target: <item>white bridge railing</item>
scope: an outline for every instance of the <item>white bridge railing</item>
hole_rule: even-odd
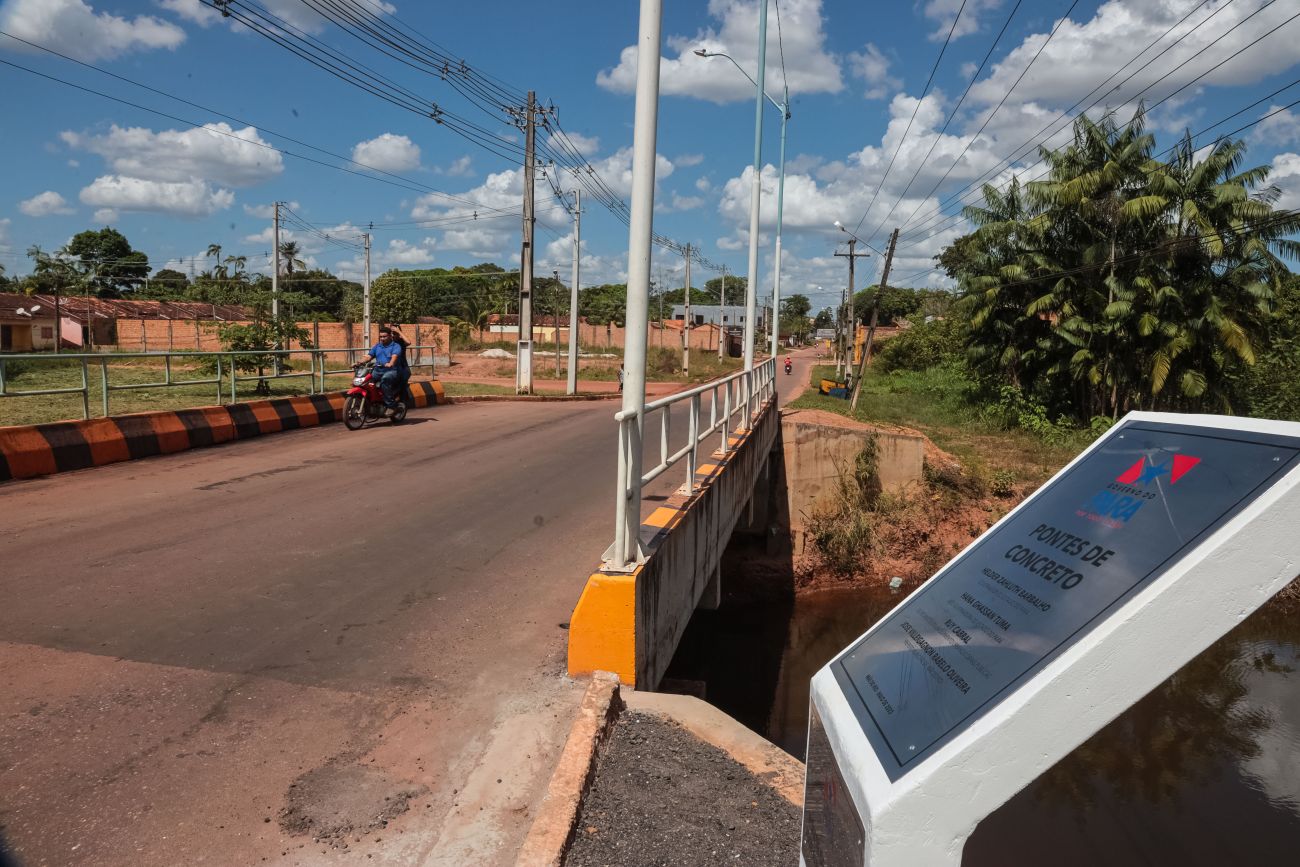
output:
[[[732,432],[748,430],[765,403],[775,396],[776,360],[769,358],[748,371],[742,370],[706,384],[647,403],[642,415],[626,409],[614,415],[618,425],[618,483],[614,542],[606,552],[604,568],[609,571],[627,571],[645,560],[639,537],[641,489],[679,462],[685,461],[685,494],[694,494],[701,447],[713,436],[719,436],[718,454],[725,457],[730,452]],[[643,472],[642,444],[658,422],[659,460],[655,466]],[[688,407],[685,436],[675,440],[672,428],[672,411],[680,403]],[[708,396],[708,422],[704,423],[704,403]],[[739,424],[732,423],[739,414]]]

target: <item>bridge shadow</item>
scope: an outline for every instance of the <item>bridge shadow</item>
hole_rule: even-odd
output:
[[[782,437],[779,428],[769,461],[768,477],[760,480],[756,490],[752,522],[742,518],[725,549],[721,563],[722,599],[718,609],[694,611],[660,687],[661,691],[687,693],[702,698],[760,734],[771,738],[770,722],[780,680],[783,657],[794,609],[795,575]]]

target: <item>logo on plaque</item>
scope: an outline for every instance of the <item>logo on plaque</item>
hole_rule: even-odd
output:
[[[1151,455],[1140,457],[1104,489],[1096,493],[1078,512],[1078,516],[1114,529],[1121,529],[1139,512],[1146,503],[1155,500],[1162,480],[1167,477],[1170,485],[1174,485],[1201,462],[1201,458],[1179,453],[1157,463]],[[1157,487],[1154,491],[1147,487],[1153,484]]]

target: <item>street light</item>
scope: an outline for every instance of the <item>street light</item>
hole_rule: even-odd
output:
[[[778,102],[763,90],[756,80],[728,54],[721,52],[711,52],[702,48],[694,51],[697,56],[704,58],[723,57],[730,61],[781,113],[781,134],[775,256],[775,268],[772,313],[771,342],[771,353],[774,359],[778,353],[779,337],[779,315],[782,260],[781,248],[783,216],[784,170],[787,122],[790,117],[788,86],[784,88],[784,102]],[[751,257],[756,263],[758,196],[760,164],[756,146],[755,175],[753,197],[751,204],[751,250],[755,251]],[[755,272],[749,276],[752,283],[756,278],[756,265]],[[749,362],[753,362],[751,350]],[[756,130],[756,137],[762,134]],[[755,315],[751,309],[749,316]]]

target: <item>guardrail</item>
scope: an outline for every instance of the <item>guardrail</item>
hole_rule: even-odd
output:
[[[695,492],[700,447],[712,436],[720,435],[719,452],[724,456],[730,452],[732,431],[747,431],[765,402],[775,397],[776,359],[770,358],[759,363],[751,370],[742,370],[706,384],[647,403],[642,414],[624,410],[614,415],[618,425],[618,485],[614,542],[606,552],[604,568],[608,571],[627,571],[645,560],[639,538],[641,489],[675,465],[685,459],[686,466],[684,491],[689,495]],[[659,462],[642,474],[640,455],[645,434],[650,428],[653,413],[659,413]],[[672,409],[683,402],[688,404],[686,444],[672,451]],[[708,425],[702,426],[703,404],[706,395],[710,397]],[[740,426],[733,426],[733,418],[740,413]]]
[[[284,350],[215,351],[115,353],[42,353],[0,354],[0,398],[81,394],[84,420],[91,418],[91,367],[97,364],[102,415],[110,416],[110,394],[116,391],[213,385],[217,405],[228,395],[230,404],[238,402],[238,384],[304,378],[309,378],[308,394],[326,393],[326,377],[352,373],[352,361],[369,353],[369,347]],[[65,366],[70,362],[79,362],[81,381],[79,386],[15,391],[10,388],[5,365],[17,362]],[[111,383],[110,368],[111,364],[128,359],[162,359],[164,381],[144,383]],[[174,379],[173,374],[173,359],[195,359],[210,365],[211,377],[196,379]],[[411,369],[428,368],[433,374],[437,347],[432,345],[413,345],[408,347]],[[328,368],[329,356],[345,353],[348,357],[350,366],[332,370]],[[260,361],[267,371],[242,375],[239,370],[241,357],[246,367]],[[307,356],[308,370],[295,372],[290,365],[294,356]],[[428,350],[428,361],[421,361],[422,350]]]

